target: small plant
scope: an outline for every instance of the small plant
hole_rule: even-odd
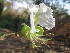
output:
[[[40,38],[40,37],[45,35],[43,35],[44,29],[41,27],[43,27],[49,30],[53,28],[55,25],[55,17],[54,19],[52,15],[53,13],[52,14],[53,10],[49,7],[44,4],[45,3],[40,3],[39,5],[35,5],[32,0],[28,1],[30,0],[26,1],[28,0],[24,0],[21,2],[20,0],[19,2],[16,0],[18,2],[14,2],[11,6],[11,7],[15,7],[13,9],[17,10],[18,13],[22,12],[22,11],[27,10],[30,16],[30,27],[26,24],[23,25],[21,32],[24,37],[32,42],[33,49],[35,47],[36,47],[40,46],[36,43],[41,42],[44,44],[49,40],[50,40],[52,39],[48,39]],[[25,13],[23,14],[27,16],[27,14]],[[24,15],[23,17],[25,17]],[[11,0],[10,1],[11,3]],[[13,0],[13,1],[14,1],[15,0]],[[23,9],[24,10],[22,10],[22,9]],[[37,26],[38,25],[40,26]]]
[[[39,43],[37,42],[40,41],[41,41],[44,45],[46,41],[47,42],[48,40],[52,40],[51,39],[47,39],[41,38],[40,37],[45,35],[43,35],[44,29],[42,27],[38,26],[34,27],[36,28],[36,32],[34,33],[35,34],[31,33],[30,29],[31,31],[31,28],[25,24],[24,25],[22,28],[21,32],[25,38],[31,41],[32,43],[33,49],[35,47],[39,47],[35,42]]]
[[[32,42],[32,46],[34,49],[35,47],[39,47],[40,45],[38,45],[42,43],[42,44],[46,44],[48,40],[51,40],[51,39],[44,39],[44,38],[40,38],[41,36],[45,36],[43,35],[44,29],[42,27],[44,27],[49,30],[49,29],[52,29],[55,26],[55,19],[53,18],[53,16],[52,16],[52,9],[48,7],[44,3],[42,3],[38,5],[33,5],[31,7],[29,6],[28,9],[30,13],[30,24],[31,24],[31,27],[28,26],[25,23],[24,26],[22,28],[21,32],[26,39],[30,40]],[[39,24],[40,26],[37,26]],[[38,42],[39,44],[37,44]],[[41,26],[43,26],[41,27]],[[40,42],[42,42],[40,43]],[[49,12],[48,12],[49,11]]]

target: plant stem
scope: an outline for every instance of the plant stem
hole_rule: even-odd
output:
[[[31,29],[31,33],[33,33],[33,35],[36,31],[34,23],[34,15],[32,11],[30,15],[30,19]]]

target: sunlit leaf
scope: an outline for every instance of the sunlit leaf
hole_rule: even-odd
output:
[[[21,32],[25,38],[30,39],[30,27],[25,24],[24,25],[22,28]]]
[[[36,26],[36,34],[40,35],[38,36],[43,35],[44,29],[42,27],[38,26]]]
[[[40,13],[38,11],[35,16],[35,22],[33,23],[38,24]]]

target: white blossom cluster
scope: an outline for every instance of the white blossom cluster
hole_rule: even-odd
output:
[[[36,25],[38,24],[43,27],[44,27],[49,30],[53,28],[54,26],[55,28],[55,18],[53,18],[53,10],[49,7],[44,4],[45,3],[41,3],[38,5],[34,5],[31,9],[30,7],[31,12],[34,12],[34,16],[35,16],[35,14],[39,11],[40,14],[38,22]],[[34,18],[34,19],[35,19],[36,18]]]
[[[53,18],[53,10],[49,7],[47,6],[43,3],[40,4],[40,10],[43,12],[41,12],[39,20],[39,24],[43,27],[44,27],[49,30],[53,28],[54,26],[55,28],[55,18]]]

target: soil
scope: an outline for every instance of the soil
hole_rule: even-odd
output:
[[[2,37],[0,37],[0,53],[70,53],[70,48],[68,46],[67,47],[65,43],[57,40],[48,41],[48,43],[46,45],[42,44],[41,43],[41,47],[33,48],[31,46],[31,42],[30,41],[25,39],[25,38],[18,34],[16,35],[15,33],[11,32],[7,32],[7,34],[4,30],[4,33],[6,33],[6,36]],[[8,30],[7,29],[7,31],[8,31]],[[0,32],[1,32],[1,31],[0,30]],[[2,30],[2,32],[3,32],[3,31]]]

